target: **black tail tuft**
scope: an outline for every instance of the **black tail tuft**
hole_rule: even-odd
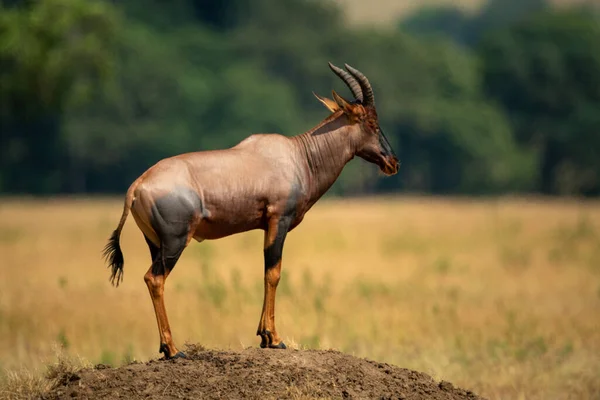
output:
[[[124,260],[119,241],[120,235],[120,230],[116,229],[112,234],[108,242],[103,250],[103,254],[105,258],[109,265],[112,269],[110,280],[113,285],[114,286],[118,287],[119,283],[123,281],[123,274]]]

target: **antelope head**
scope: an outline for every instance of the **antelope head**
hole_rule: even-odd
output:
[[[360,136],[357,141],[356,155],[369,162],[377,165],[384,174],[389,176],[397,173],[399,168],[399,161],[379,124],[372,87],[365,75],[356,69],[346,64],[344,70],[330,63],[330,67],[335,74],[343,80],[350,89],[356,100],[348,101],[332,90],[333,100],[315,95],[331,112],[343,111],[351,123],[360,125]]]

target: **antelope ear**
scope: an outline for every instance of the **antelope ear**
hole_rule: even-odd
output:
[[[333,96],[335,101],[339,108],[343,110],[346,115],[353,121],[356,122],[360,121],[364,119],[365,111],[362,105],[358,104],[352,104],[350,103],[340,96],[334,91],[332,91]]]
[[[341,108],[345,113],[349,114],[353,114],[353,106],[347,101],[335,92],[335,90],[332,90],[332,94],[336,104],[340,110]]]
[[[313,92],[313,95],[328,109],[333,113],[340,109],[340,108],[337,103],[330,99],[322,97],[317,94]]]

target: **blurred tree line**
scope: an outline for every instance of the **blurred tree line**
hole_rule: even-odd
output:
[[[403,164],[397,176],[379,180],[377,169],[361,160],[350,163],[332,190],[339,194],[409,191],[414,192],[479,194],[537,192],[549,194],[594,196],[600,192],[600,23],[592,9],[553,9],[540,0],[492,0],[476,14],[467,14],[455,7],[422,9],[399,22],[397,29],[358,28],[347,25],[335,3],[315,0],[230,0],[217,2],[206,0],[0,0],[0,193],[122,193],[137,176],[161,158],[184,152],[229,147],[255,132],[277,132],[292,136],[313,127],[328,114],[310,92],[327,95],[331,89],[350,94],[326,66],[328,61],[351,64],[366,73],[374,86],[381,123]]]

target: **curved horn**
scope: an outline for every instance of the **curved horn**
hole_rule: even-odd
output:
[[[352,93],[357,100],[362,103],[363,101],[363,94],[360,83],[356,81],[356,80],[352,75],[338,67],[329,62],[329,66],[333,72],[345,82],[352,92]]]
[[[375,104],[373,91],[370,83],[366,76],[358,70],[352,67],[347,64],[345,64],[346,69],[357,79],[360,84],[363,93],[365,97],[365,105],[375,106]]]

